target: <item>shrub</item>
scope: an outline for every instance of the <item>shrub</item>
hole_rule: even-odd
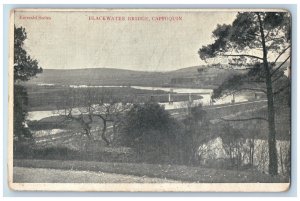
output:
[[[125,117],[126,121],[123,127],[122,137],[121,135],[123,145],[128,146],[134,148],[137,154],[138,160],[143,161],[154,163],[169,163],[174,160],[175,150],[179,148],[176,145],[176,127],[178,127],[178,123],[173,119],[171,117],[169,113],[161,106],[157,103],[153,102],[148,102],[144,104],[137,104],[133,106],[131,110],[127,113]]]

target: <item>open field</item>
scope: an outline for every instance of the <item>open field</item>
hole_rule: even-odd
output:
[[[71,161],[49,160],[22,160],[14,159],[14,167],[43,168],[67,170],[86,171],[113,173],[125,175],[132,175],[142,177],[144,176],[154,178],[168,179],[186,182],[211,183],[211,182],[218,183],[253,183],[251,182],[270,183],[275,182],[282,183],[289,182],[287,178],[280,176],[272,177],[268,175],[260,173],[256,171],[243,171],[225,170],[208,168],[194,167],[179,165],[161,165],[157,164],[135,163],[113,163],[89,161]],[[20,174],[19,177],[23,177]]]

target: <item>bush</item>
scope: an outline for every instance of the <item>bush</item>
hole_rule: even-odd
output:
[[[33,140],[22,140],[22,141],[15,139],[13,143],[13,154],[14,158],[32,158],[33,154],[33,150],[32,148],[34,143]]]
[[[79,155],[79,152],[65,147],[46,147],[48,148],[38,149],[34,149],[33,156],[34,158],[47,159],[59,159],[66,160],[77,159]]]
[[[148,102],[144,104],[138,104],[134,105],[132,109],[127,113],[125,118],[126,120],[125,124],[122,130],[121,143],[126,146],[132,147],[136,151],[137,155],[139,161],[143,161],[153,163],[169,163],[175,160],[174,158],[176,154],[175,151],[178,148],[176,144],[176,137],[177,133],[176,128],[178,124],[175,120],[171,118],[170,114],[161,106],[157,103],[153,102]]]
[[[19,141],[25,141],[28,139],[32,138],[32,136],[29,130],[26,126],[26,120],[25,120],[28,113],[27,110],[28,101],[26,88],[23,86],[14,84],[14,112],[13,118],[14,116],[13,123],[13,131],[14,139],[18,140]]]

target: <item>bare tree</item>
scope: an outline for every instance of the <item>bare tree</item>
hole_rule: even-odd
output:
[[[98,103],[93,106],[94,111],[93,116],[100,118],[102,121],[103,125],[101,130],[99,130],[100,135],[107,145],[111,145],[109,140],[106,136],[107,126],[108,122],[112,123],[112,124],[114,135],[117,131],[118,126],[121,121],[122,121],[121,117],[123,116],[124,112],[131,108],[131,104],[123,101],[115,96],[109,91],[104,91],[98,98],[97,102]]]
[[[121,117],[124,112],[129,108],[130,108],[131,104],[122,102],[120,98],[116,98],[110,91],[105,89],[99,90],[100,89],[86,88],[88,89],[80,90],[70,89],[66,95],[62,105],[63,105],[63,109],[58,109],[59,115],[63,117],[63,122],[67,121],[74,122],[79,125],[82,130],[82,134],[92,141],[96,141],[95,134],[92,134],[92,130],[96,131],[101,138],[107,145],[112,144],[106,135],[108,123],[112,123],[113,131],[116,132],[117,130],[118,123],[121,122]],[[102,123],[100,125],[99,119]]]
[[[232,166],[237,168],[238,169],[239,169],[243,162],[245,155],[244,145],[246,140],[245,139],[242,135],[239,130],[235,129],[228,124],[225,124],[223,130],[224,131],[221,136],[222,140],[222,144],[225,151],[228,156],[229,156],[231,163]]]

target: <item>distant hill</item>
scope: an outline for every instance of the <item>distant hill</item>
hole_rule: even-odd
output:
[[[222,81],[232,74],[239,73],[239,70],[229,70],[210,68],[207,66],[192,66],[194,67],[183,68],[175,71],[159,72],[136,71],[119,69],[105,68],[68,69],[44,69],[44,72],[40,74],[35,78],[29,81],[28,84],[48,84],[71,85],[108,85],[119,86],[121,85],[126,86],[130,85],[147,86],[163,86],[194,87],[212,88],[217,86],[222,83]],[[199,73],[198,68],[206,69],[203,72]]]

